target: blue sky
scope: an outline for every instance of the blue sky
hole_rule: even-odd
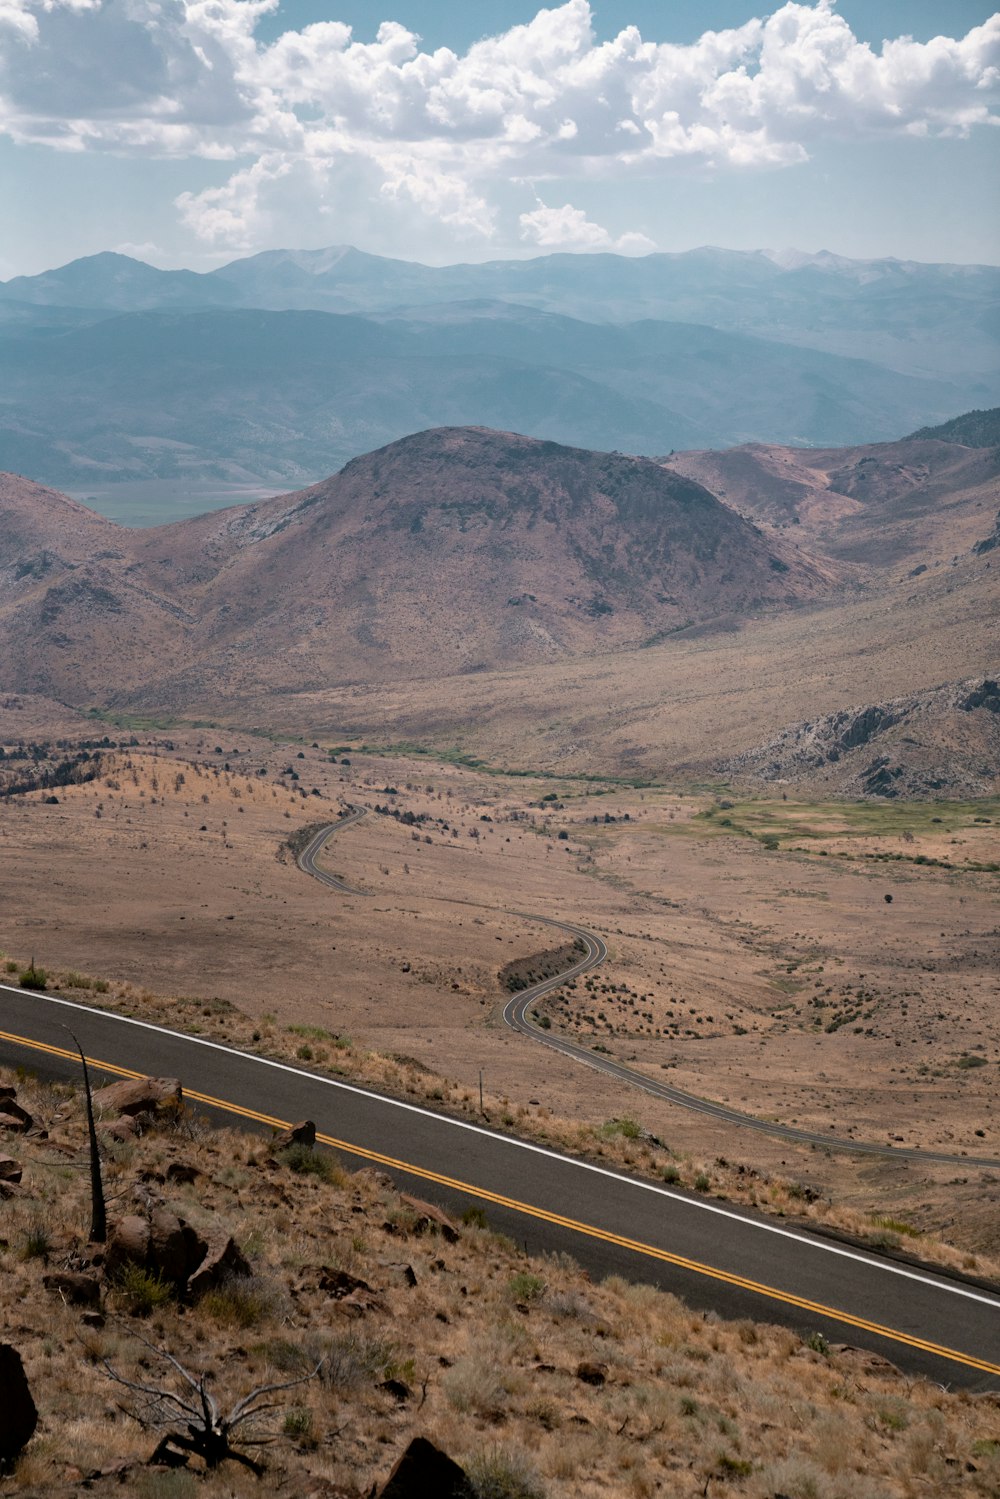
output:
[[[209,267],[264,248],[352,243],[374,252],[441,263],[568,250],[680,250],[705,243],[934,260],[1000,262],[1000,13],[973,0],[768,0],[590,0],[554,4],[333,0],[0,0],[0,193],[7,208],[0,240],[0,279],[112,247],[162,265]]]

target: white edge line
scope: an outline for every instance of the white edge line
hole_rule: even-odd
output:
[[[880,1259],[750,1217],[729,1209],[675,1192],[656,1184],[625,1176],[603,1167],[524,1141],[335,1079],[327,1078],[270,1058],[257,1056],[222,1044],[106,1010],[99,1009],[53,996],[32,993],[31,998],[134,1026],[233,1056],[429,1118],[439,1123],[468,1131],[506,1145],[533,1153],[618,1182],[793,1241],[801,1245],[865,1264],[872,1268],[955,1294],[1000,1310],[1000,1302],[997,1298],[953,1283],[944,1278],[940,1280]],[[0,982],[0,989],[24,997],[26,991]]]

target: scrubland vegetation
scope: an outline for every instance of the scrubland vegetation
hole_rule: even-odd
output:
[[[400,1196],[387,1178],[299,1148],[273,1154],[266,1139],[211,1129],[185,1111],[161,1124],[147,1117],[137,1141],[105,1144],[105,1178],[113,1218],[163,1207],[207,1235],[233,1235],[248,1269],[195,1301],[144,1271],[103,1279],[86,1236],[88,1212],[82,1096],[70,1089],[3,1074],[49,1138],[33,1133],[16,1139],[23,1180],[5,1203],[0,1273],[11,1336],[22,1354],[40,1416],[38,1430],[4,1487],[19,1494],[132,1493],[151,1499],[271,1494],[363,1495],[384,1478],[413,1435],[427,1436],[463,1465],[481,1499],[733,1494],[801,1499],[892,1499],[931,1494],[991,1495],[1000,1481],[996,1398],[955,1393],[903,1376],[874,1355],[746,1321],[732,1324],[690,1310],[674,1297],[615,1278],[596,1284],[565,1258],[528,1259],[475,1209],[452,1226]],[[233,1443],[266,1467],[264,1478],[228,1460],[212,1473],[195,1457],[176,1470],[148,1464],[158,1436],[133,1417],[149,1409],[107,1371],[135,1384],[184,1391],[160,1350],[202,1376],[224,1409],[255,1387],[316,1375],[273,1395],[275,1410],[242,1428]],[[62,1270],[97,1276],[100,1299],[81,1307],[59,1284]]]

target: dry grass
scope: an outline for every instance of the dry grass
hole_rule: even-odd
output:
[[[83,1253],[87,1217],[83,1109],[73,1090],[21,1084],[23,1100],[50,1131],[49,1139],[19,1139],[25,1192],[7,1204],[0,1272],[6,1306],[18,1308],[5,1331],[23,1355],[42,1418],[8,1488],[26,1496],[70,1495],[82,1482],[96,1495],[123,1493],[119,1475],[89,1476],[118,1462],[131,1464],[123,1491],[156,1499],[321,1493],[324,1478],[359,1496],[383,1477],[412,1434],[427,1434],[469,1467],[482,1495],[578,1499],[719,1493],[798,1499],[913,1499],[926,1495],[992,1495],[1000,1482],[995,1403],[902,1377],[876,1359],[850,1352],[816,1352],[786,1330],[694,1313],[671,1296],[615,1278],[594,1285],[563,1257],[531,1262],[486,1227],[466,1225],[457,1244],[407,1232],[395,1193],[369,1172],[343,1173],[335,1183],[270,1165],[258,1141],[230,1132],[153,1131],[105,1170],[116,1210],[124,1211],[137,1191],[162,1196],[181,1214],[234,1234],[251,1257],[253,1317],[231,1319],[209,1300],[189,1309],[169,1300],[140,1322],[122,1312],[97,1329],[41,1285],[45,1264],[18,1251],[40,1222],[52,1236],[51,1265]],[[267,1478],[260,1482],[229,1464],[216,1475],[154,1473],[143,1466],[154,1440],[120,1412],[100,1360],[128,1374],[150,1364],[135,1329],[195,1367],[214,1369],[217,1393],[236,1395],[258,1381],[294,1377],[324,1355],[323,1376],[288,1393],[268,1424]],[[378,1304],[354,1317],[318,1288],[319,1266],[352,1266],[375,1289]],[[181,1159],[201,1170],[195,1185],[157,1186],[169,1162]],[[608,1371],[602,1388],[582,1383],[575,1374],[580,1361],[600,1362]],[[398,1380],[411,1392],[402,1401],[380,1386]],[[539,1293],[513,1301],[511,1285],[523,1292],[530,1276]],[[404,1266],[415,1271],[416,1287],[405,1284]]]
[[[791,1216],[806,1216],[967,1269],[993,1274],[1000,1213],[997,1173],[835,1156],[726,1126],[657,1101],[513,1036],[501,1024],[502,968],[552,948],[552,931],[504,907],[565,914],[605,934],[612,952],[597,974],[567,986],[541,1008],[555,1027],[692,1092],[813,1130],[976,1156],[996,1155],[1000,1122],[995,1085],[1000,1038],[996,991],[995,875],[914,864],[944,847],[982,863],[998,852],[996,810],[982,806],[851,808],[757,800],[722,808],[723,795],[548,778],[502,777],[410,756],[340,755],[194,731],[116,751],[99,783],[65,788],[56,807],[32,795],[0,806],[0,848],[17,848],[17,859],[0,859],[1,936],[17,974],[33,954],[54,987],[85,1002],[121,1009],[472,1117],[478,1113],[478,1070],[483,1067],[489,1123],[605,1161]],[[326,865],[372,893],[369,899],[340,897],[303,876],[280,845],[295,829],[334,817],[342,801],[382,808],[332,843]],[[18,714],[9,711],[0,728],[9,739]],[[879,863],[866,856],[889,851],[903,862]],[[607,1125],[633,1118],[632,1136]]]

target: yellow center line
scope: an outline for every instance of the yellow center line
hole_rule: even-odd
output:
[[[472,1197],[676,1267],[886,1339],[992,1375],[1000,1376],[1000,1366],[872,1321],[665,1250],[550,1211],[323,1133],[317,1133],[318,1142],[382,1166],[398,1170]],[[288,1128],[288,1122],[214,1096],[185,1088],[184,1098],[278,1129]],[[79,1061],[78,1053],[0,1030],[0,1039],[73,1062]],[[124,1077],[139,1078],[145,1074],[94,1058],[87,1058],[88,1066]]]

